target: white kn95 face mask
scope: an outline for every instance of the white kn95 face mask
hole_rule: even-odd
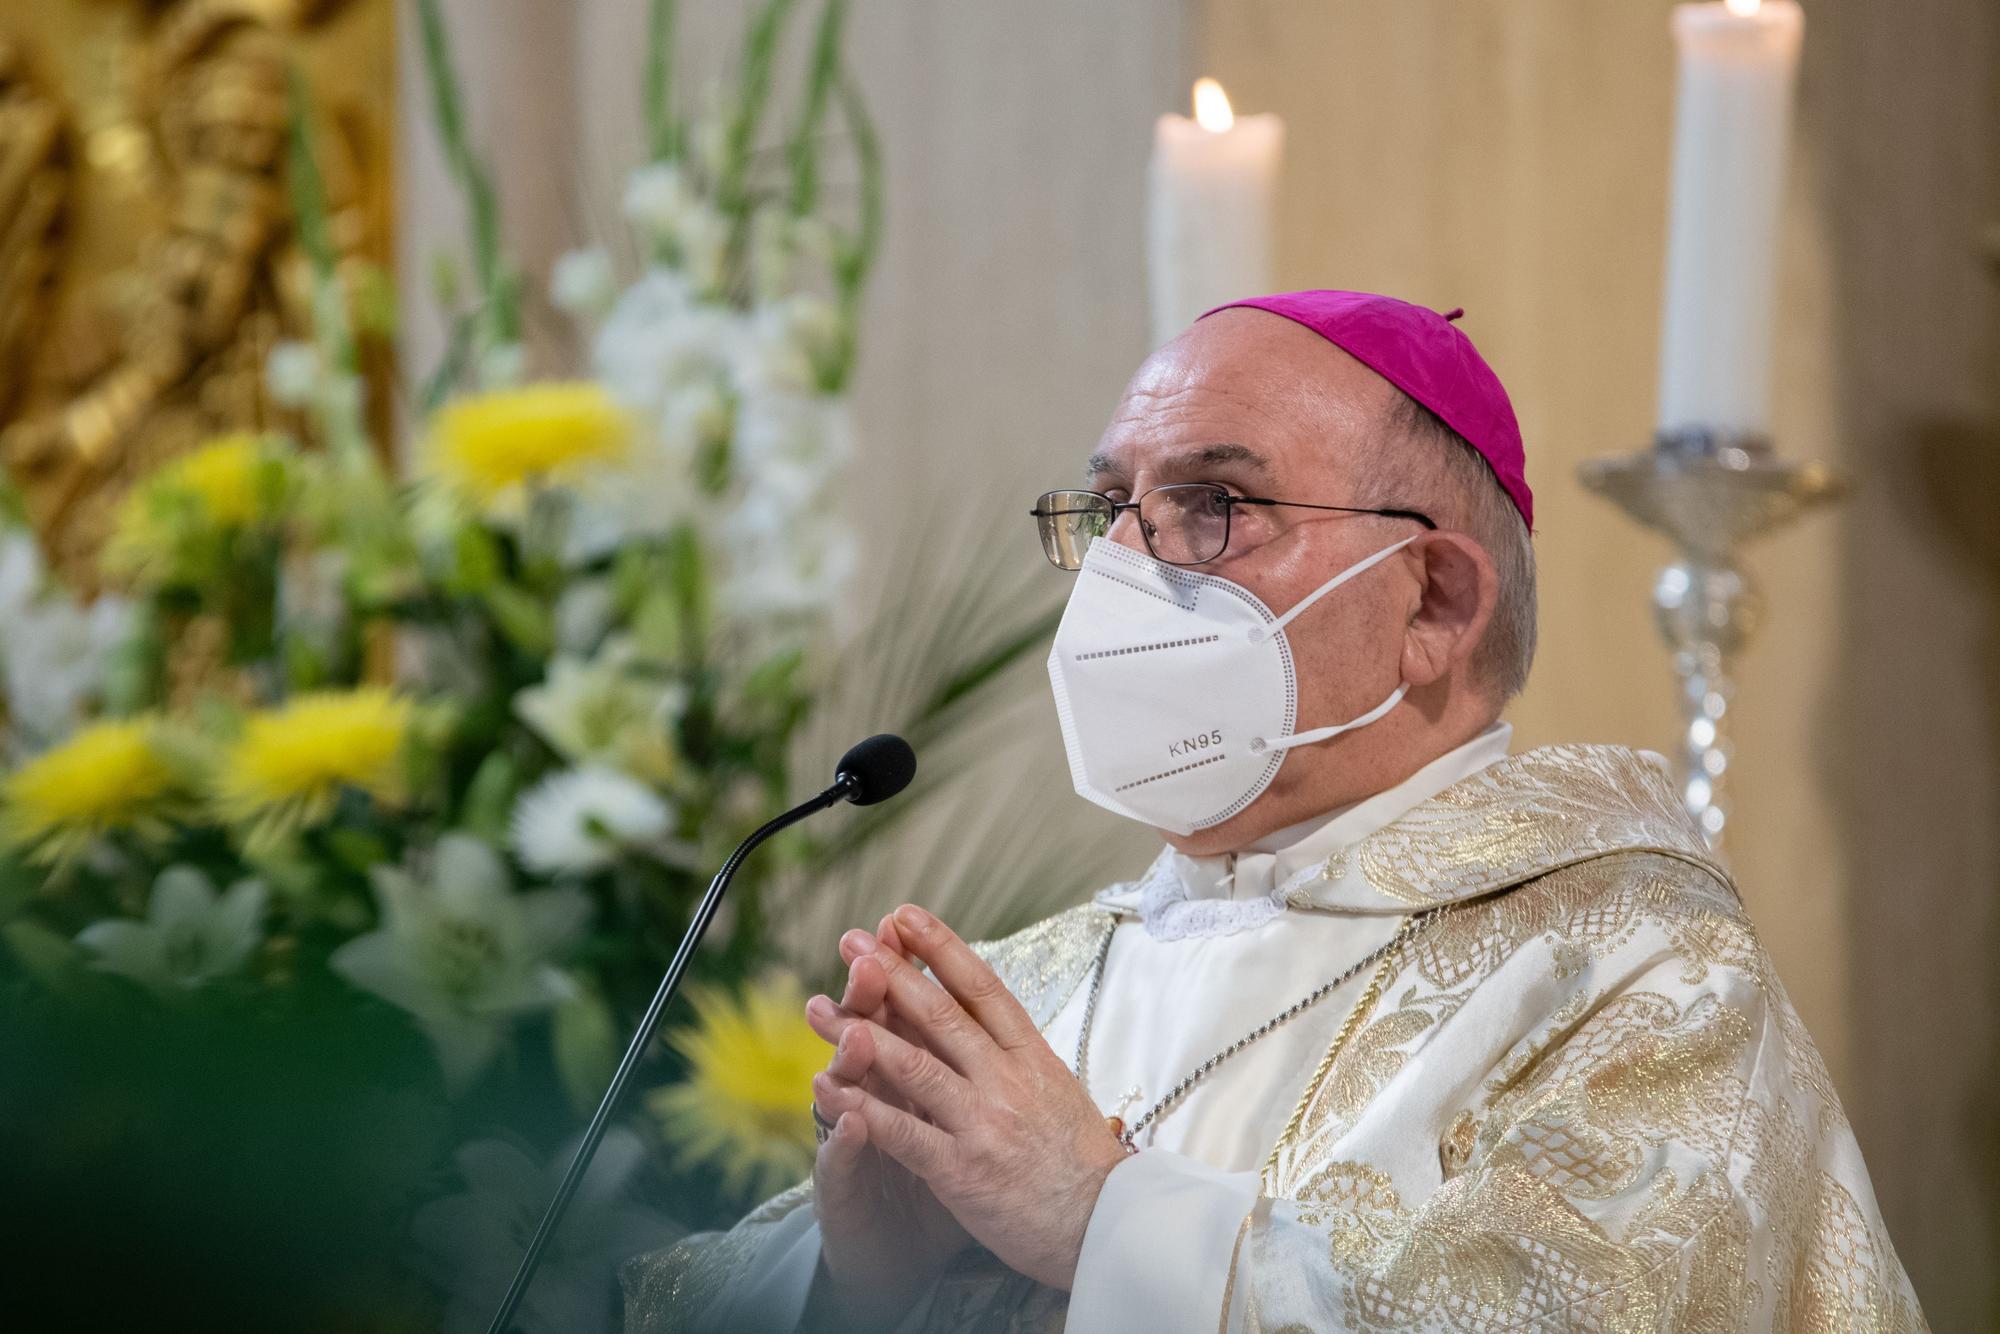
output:
[[[1167,564],[1104,537],[1091,543],[1055,638],[1048,667],[1075,790],[1080,796],[1121,815],[1182,836],[1216,825],[1243,811],[1271,784],[1289,748],[1325,740],[1376,721],[1398,704],[1409,687],[1402,683],[1381,705],[1348,722],[1294,735],[1298,694],[1294,659],[1283,628],[1320,599],[1416,539],[1412,535],[1346,568],[1278,616],[1249,589],[1221,577]]]

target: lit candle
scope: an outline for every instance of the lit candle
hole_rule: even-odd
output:
[[[1768,432],[1778,229],[1794,81],[1803,31],[1803,14],[1794,0],[1731,0],[1678,5],[1672,12],[1672,28],[1680,54],[1657,425],[1664,434],[1692,431],[1761,436]]]
[[[1285,129],[1276,114],[1234,116],[1221,85],[1206,77],[1194,84],[1194,119],[1174,114],[1159,117],[1149,171],[1148,244],[1149,288],[1154,342],[1166,342],[1209,308],[1231,300],[1267,292],[1271,285],[1272,209]]]

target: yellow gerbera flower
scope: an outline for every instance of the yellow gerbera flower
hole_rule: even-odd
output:
[[[803,1018],[803,994],[796,977],[776,973],[737,996],[714,990],[691,993],[698,1020],[670,1037],[671,1045],[689,1061],[684,1081],[649,1093],[646,1105],[661,1120],[682,1166],[702,1164],[721,1169],[725,1191],[759,1199],[802,1179],[810,1170],[816,1148],[809,1108],[811,1076],[825,1065],[830,1052]]]
[[[120,508],[106,554],[108,564],[117,571],[197,578],[202,574],[195,557],[200,543],[222,532],[244,528],[279,517],[286,501],[286,459],[281,441],[272,437],[240,433],[222,436],[159,467],[135,486]]]
[[[162,480],[198,500],[212,523],[224,526],[242,526],[261,518],[269,509],[273,488],[269,485],[268,468],[271,456],[267,440],[245,432],[222,437],[169,464],[162,472]]]
[[[157,818],[162,801],[176,789],[175,773],[154,744],[153,725],[144,719],[98,723],[81,729],[66,742],[29,761],[6,779],[4,824],[7,841],[17,846],[33,846],[36,860],[59,861],[80,852],[93,838],[118,829],[141,827]]]
[[[433,420],[430,435],[432,466],[438,474],[482,504],[490,504],[523,485],[537,480],[566,480],[593,465],[620,459],[630,444],[631,421],[600,384],[579,382],[535,385],[465,397],[446,405]]]
[[[217,790],[217,804],[227,819],[259,822],[259,833],[268,836],[320,822],[330,814],[343,788],[359,789],[385,801],[401,796],[401,759],[414,708],[410,700],[378,687],[304,694],[280,708],[252,716],[222,764]]]

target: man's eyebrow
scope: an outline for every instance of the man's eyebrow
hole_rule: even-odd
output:
[[[1197,472],[1205,468],[1241,463],[1269,478],[1273,471],[1268,458],[1247,446],[1236,443],[1215,443],[1183,451],[1169,456],[1161,461],[1160,471],[1179,473]],[[1087,475],[1092,477],[1123,472],[1118,462],[1106,454],[1092,454],[1087,464]]]
[[[1243,464],[1268,476],[1272,471],[1269,461],[1257,451],[1239,443],[1216,443],[1178,454],[1167,461],[1169,467],[1185,470],[1234,464]]]

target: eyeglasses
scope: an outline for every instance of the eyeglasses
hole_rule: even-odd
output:
[[[1411,520],[1432,531],[1438,526],[1423,513],[1403,509],[1330,506],[1235,495],[1217,483],[1186,483],[1157,486],[1130,502],[1117,502],[1100,493],[1078,489],[1045,492],[1030,513],[1036,518],[1043,550],[1051,563],[1065,571],[1079,571],[1091,543],[1109,532],[1121,512],[1136,511],[1145,546],[1156,559],[1172,565],[1198,565],[1220,557],[1228,545],[1233,511],[1241,506],[1298,508],[1347,514],[1365,514]]]

